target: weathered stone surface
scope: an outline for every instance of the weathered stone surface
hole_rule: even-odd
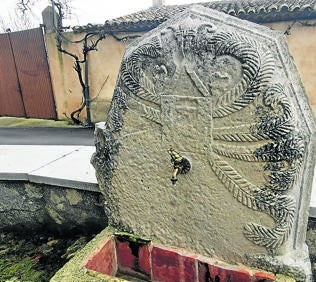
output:
[[[230,262],[241,262],[277,273],[284,273],[300,280],[310,280],[310,266],[305,238],[314,161],[313,136],[315,129],[311,112],[301,83],[282,34],[211,10],[196,6],[169,20],[130,45],[125,53],[112,102],[106,122],[98,125],[95,133],[97,151],[91,160],[96,169],[100,188],[105,198],[105,210],[110,219],[110,224],[116,228],[150,238],[161,243],[194,250],[204,255],[219,257]],[[191,169],[187,174],[179,174],[176,187],[172,187],[170,179],[173,169],[168,152],[171,147],[190,161]]]
[[[16,230],[26,232],[41,229],[43,233],[45,231],[60,233],[71,232],[90,232],[93,230],[98,231],[107,225],[107,221],[100,203],[100,195],[99,193],[49,185],[31,183],[23,181],[0,181],[0,230]]]

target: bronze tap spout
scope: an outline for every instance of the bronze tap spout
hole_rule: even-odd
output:
[[[173,168],[174,168],[171,179],[170,179],[172,183],[173,186],[176,186],[178,179],[177,177],[180,172],[180,174],[184,174],[186,173],[190,170],[191,166],[189,160],[184,157],[183,157],[177,152],[173,149],[172,148],[167,152],[169,152],[171,159],[172,164],[173,162]]]
[[[174,167],[173,173],[172,174],[171,181],[173,186],[176,186],[176,182],[178,181],[177,176],[179,172],[179,168],[178,167]]]

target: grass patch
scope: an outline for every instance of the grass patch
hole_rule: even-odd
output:
[[[37,281],[42,282],[47,280],[45,271],[40,271],[34,268],[36,263],[33,259],[28,257],[22,258],[17,257],[15,258],[11,256],[10,258],[0,258],[0,281]]]
[[[20,234],[10,233],[0,233],[0,282],[48,282],[55,273],[58,270],[71,258],[78,249],[82,248],[91,237],[86,237],[77,235],[73,237],[66,238],[54,237],[54,235],[42,234],[24,234],[22,237]]]

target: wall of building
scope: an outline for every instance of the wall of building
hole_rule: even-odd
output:
[[[105,119],[105,113],[110,103],[114,87],[115,87],[117,76],[124,51],[128,41],[118,41],[111,36],[98,43],[97,51],[91,51],[88,56],[89,72],[89,83],[91,102],[91,117],[93,122],[101,121]],[[56,47],[55,33],[46,34],[46,41],[52,81],[56,103],[58,119],[65,119],[65,114],[69,117],[71,112],[80,107],[82,100],[82,89],[80,85],[76,71],[73,69],[74,63],[74,58],[59,52]],[[65,41],[63,48],[72,53],[78,55],[82,54],[82,43],[75,44]],[[84,34],[63,33],[69,41],[76,41],[82,39]],[[83,111],[80,117],[84,118],[87,112]],[[97,37],[92,38],[95,42]],[[81,68],[85,69],[83,63]]]
[[[293,57],[302,81],[311,106],[315,118],[316,116],[316,66],[315,68],[316,60],[316,20],[312,21],[297,22],[293,24],[293,22],[282,22],[266,24],[270,28],[284,32],[291,26],[289,33],[286,38],[290,52]]]
[[[108,37],[98,44],[98,51],[93,51],[89,53],[89,81],[91,100],[91,114],[92,122],[104,121],[107,110],[109,107],[124,51],[126,46],[130,41],[118,41],[112,37]],[[309,26],[298,22],[293,25],[293,22],[282,22],[266,24],[270,28],[284,32],[291,24],[290,34],[286,36],[290,52],[294,59],[310,102],[315,117],[316,115],[316,70],[315,66],[316,58],[316,21],[308,21]],[[56,104],[58,119],[65,119],[65,113],[68,117],[72,111],[80,107],[82,100],[82,92],[77,75],[73,68],[74,62],[73,58],[59,52],[56,47],[55,33],[46,34],[46,41],[51,73],[52,80]],[[78,55],[82,53],[82,44],[73,44],[65,42],[64,49]],[[72,42],[83,38],[84,34],[75,34],[70,32],[63,35]],[[84,118],[87,112],[83,111],[80,117]],[[119,34],[120,38],[127,34]],[[141,35],[141,32],[136,35]],[[96,38],[91,39],[96,41]]]

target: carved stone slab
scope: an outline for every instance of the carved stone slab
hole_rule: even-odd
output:
[[[110,224],[120,230],[146,237],[161,243],[193,250],[203,255],[212,256],[231,262],[243,263],[276,272],[287,273],[298,279],[309,281],[310,266],[304,241],[307,220],[314,160],[312,140],[315,129],[310,109],[301,83],[282,34],[199,6],[195,6],[174,17],[129,45],[124,56],[112,102],[106,122],[97,126],[95,139],[97,151],[92,160],[105,201],[105,208]],[[169,148],[190,162],[191,169],[184,174],[183,167],[170,163]]]

